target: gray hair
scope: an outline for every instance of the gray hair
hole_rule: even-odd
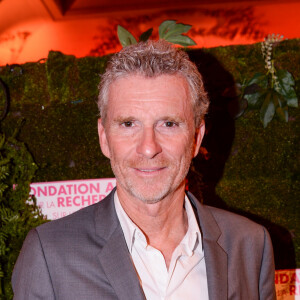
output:
[[[197,69],[196,65],[190,61],[187,53],[182,50],[173,47],[170,43],[163,40],[151,41],[143,42],[125,47],[119,52],[113,55],[108,64],[105,72],[102,76],[99,86],[98,108],[102,119],[103,124],[105,124],[110,85],[117,79],[131,75],[140,75],[150,78],[156,77],[162,75],[181,75],[187,82],[189,87],[191,100],[193,105],[194,119],[197,128],[208,110],[209,102],[203,83],[202,77]]]

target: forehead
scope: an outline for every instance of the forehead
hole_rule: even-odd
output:
[[[163,103],[166,105],[174,106],[191,105],[189,87],[186,79],[179,75],[160,75],[156,77],[145,77],[141,75],[128,75],[130,76],[123,77],[116,80],[109,87],[108,108],[117,104],[120,105],[127,103],[129,105],[133,102],[137,102],[145,104],[156,105]]]

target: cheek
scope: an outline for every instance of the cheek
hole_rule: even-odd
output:
[[[191,159],[194,147],[194,142],[190,138],[183,136],[185,137],[179,137],[176,139],[171,141],[169,140],[165,140],[163,147],[163,153],[167,156],[169,156],[174,159],[181,160]]]
[[[130,139],[122,137],[118,137],[112,136],[112,137],[109,141],[109,145],[110,151],[113,157],[111,158],[118,160],[120,160],[125,159],[129,157],[134,153],[135,153],[135,147],[134,142]]]

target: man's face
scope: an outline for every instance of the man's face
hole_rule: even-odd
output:
[[[204,132],[204,122],[196,131],[194,123],[193,107],[189,98],[188,84],[180,75],[162,75],[155,78],[147,78],[136,75],[132,75],[117,80],[111,84],[107,109],[107,117],[104,127],[100,120],[98,124],[99,138],[102,151],[110,160],[112,168],[117,180],[117,188],[129,196],[140,200],[146,203],[155,203],[170,195],[179,189],[184,189],[184,181],[190,165],[191,160],[198,152]]]

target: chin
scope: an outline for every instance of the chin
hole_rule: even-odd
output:
[[[135,188],[131,189],[133,188],[129,189],[129,193],[136,198],[144,203],[149,204],[154,204],[159,202],[163,200],[169,193],[169,189],[161,190],[163,191],[158,191],[157,189],[150,191],[140,190]]]
[[[151,190],[151,185],[149,185],[145,188],[138,188],[137,186],[131,185],[127,186],[126,191],[130,194],[135,198],[146,204],[153,204],[157,203],[161,201],[178,189],[180,185],[176,186],[178,187],[173,187],[169,184],[168,186],[168,184],[160,188],[152,184],[153,188]]]

